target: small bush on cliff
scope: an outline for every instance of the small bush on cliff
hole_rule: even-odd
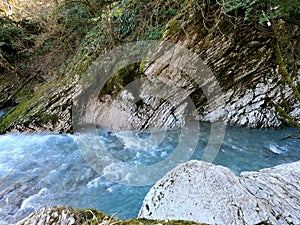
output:
[[[246,20],[257,21],[261,24],[268,22],[270,23],[270,20],[281,18],[292,20],[296,20],[299,19],[300,9],[300,0],[284,0],[286,1],[276,0],[259,1],[251,0],[224,0],[222,3],[227,13],[234,13],[236,16],[240,12],[244,14],[244,19]]]

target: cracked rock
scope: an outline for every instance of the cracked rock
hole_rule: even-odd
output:
[[[257,198],[253,195],[240,183],[239,178],[235,175],[227,168],[200,161],[189,161],[172,170],[156,183],[146,196],[139,213],[139,218],[170,220],[174,219],[189,220],[201,223],[216,224],[222,225],[223,224],[258,224],[265,221],[277,222],[275,218],[264,204]]]

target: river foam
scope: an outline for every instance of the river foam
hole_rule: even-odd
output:
[[[95,171],[82,155],[73,135],[55,134],[7,134],[0,137],[0,224],[7,224],[20,218],[43,206],[67,205],[79,208],[92,207],[109,214],[117,213],[120,219],[136,217],[145,196],[151,186],[131,186],[113,182]],[[285,138],[297,130],[289,128],[275,130],[260,130],[237,127],[227,127],[224,141],[218,154],[212,163],[227,166],[237,174],[243,171],[257,170],[262,168],[269,167],[288,162],[300,160],[300,140]],[[160,138],[160,131],[147,132],[127,131],[116,133],[99,130],[100,140],[108,152],[116,158],[133,166],[149,165],[154,164],[169,157],[178,143],[178,136],[180,131],[173,130],[163,134],[165,138]],[[210,124],[201,124],[201,132],[199,136],[199,141],[192,158],[201,160],[202,156],[210,134]],[[152,135],[151,141],[147,142],[147,138]]]

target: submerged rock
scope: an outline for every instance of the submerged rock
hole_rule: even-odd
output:
[[[237,177],[227,168],[200,161],[190,161],[175,168],[154,185],[145,198],[139,214],[139,218],[158,219],[183,219],[214,224],[299,224],[300,207],[299,206],[299,183],[300,179],[299,166],[300,162],[298,162],[256,172],[243,173],[241,177]]]

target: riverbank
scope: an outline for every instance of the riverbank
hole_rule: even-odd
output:
[[[137,219],[118,220],[117,215],[113,216],[109,216],[94,209],[86,209],[80,210],[67,207],[57,206],[59,207],[45,208],[41,209],[22,220],[16,223],[11,224],[14,225],[31,225],[37,223],[40,225],[46,225],[50,224],[61,225],[65,224],[70,225],[83,225],[87,224],[104,225],[111,225],[115,224],[124,225],[150,225],[154,224],[167,225],[207,225],[203,223],[197,223],[189,221],[184,221],[176,220],[172,221],[164,220]]]
[[[300,182],[300,161],[254,172],[248,172],[242,173],[240,177],[235,176],[229,169],[222,167],[199,161],[191,161],[180,165],[168,173],[153,186],[145,198],[139,214],[139,219],[118,220],[115,216],[110,217],[93,209],[77,210],[65,207],[54,207],[41,209],[22,220],[13,224],[18,225],[30,225],[34,223],[39,223],[40,225],[55,224],[59,225],[64,224],[72,225],[87,224],[153,224],[163,224],[167,225],[178,224],[216,224],[221,225],[234,224],[238,225],[243,223],[250,224],[264,224],[268,225],[299,224],[300,220],[300,207],[299,203],[300,193],[299,189],[295,188]]]

